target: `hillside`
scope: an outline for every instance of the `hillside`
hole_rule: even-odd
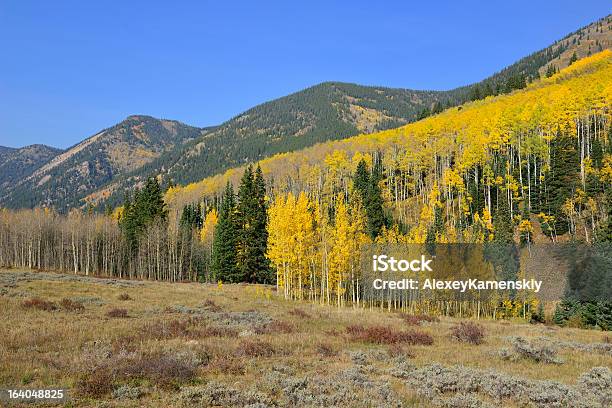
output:
[[[544,75],[547,64],[554,63],[557,70],[568,66],[569,56],[576,52],[581,57],[589,53],[587,44],[592,43],[591,52],[612,48],[612,19],[607,16],[569,35],[546,48],[523,58],[505,69],[475,84],[447,91],[436,92],[372,87],[336,82],[326,82],[282,98],[254,107],[223,124],[214,130],[182,147],[166,153],[118,183],[114,183],[103,192],[127,190],[150,174],[161,174],[179,184],[193,182],[245,163],[257,161],[277,153],[295,151],[317,143],[390,129],[440,111],[445,107],[455,106],[470,100],[477,100],[492,95],[507,93],[520,88]],[[111,203],[117,205],[122,196],[122,192],[112,196]]]
[[[419,193],[414,184],[427,178],[428,190],[435,182],[447,184],[446,170],[452,171],[464,182],[470,181],[465,177],[478,166],[480,178],[484,169],[498,150],[507,153],[510,146],[515,146],[519,139],[530,144],[528,152],[532,160],[548,160],[543,157],[550,153],[550,141],[559,129],[576,134],[576,122],[585,115],[608,117],[612,103],[610,91],[612,76],[612,52],[605,51],[579,61],[550,78],[532,83],[525,89],[452,108],[423,120],[394,129],[320,144],[297,152],[280,154],[259,162],[265,174],[276,182],[274,190],[304,191],[321,193],[326,189],[325,182],[331,183],[341,191],[349,181],[347,177],[362,157],[378,152],[391,173],[402,172],[410,184],[401,188],[409,188],[412,194]],[[243,168],[234,168],[224,173],[183,187],[177,185],[168,191],[167,202],[178,209],[186,204],[221,192],[228,180],[237,185]],[[523,156],[527,152],[514,150],[511,154]],[[397,193],[390,189],[389,197],[396,197]],[[605,132],[606,128],[600,125],[599,132]],[[601,143],[608,144],[607,139],[602,137]],[[518,162],[519,158],[515,156],[510,160]],[[395,188],[394,184],[388,184],[389,189]],[[418,171],[426,172],[419,176]]]
[[[61,210],[82,205],[81,199],[117,177],[135,170],[157,158],[165,151],[201,135],[201,129],[188,126],[176,121],[156,119],[148,116],[130,116],[119,124],[104,130],[59,154],[31,173],[24,172],[24,177],[2,191],[0,198],[0,204],[10,207],[32,207],[42,204],[54,207]]]
[[[394,128],[469,100],[478,100],[488,96],[511,92],[546,74],[549,65],[554,65],[555,70],[565,68],[574,52],[579,58],[612,46],[611,18],[608,16],[569,35],[550,46],[534,53],[478,83],[452,90],[439,92],[373,87],[337,82],[327,82],[257,106],[214,128],[198,129],[181,124],[176,136],[164,129],[163,124],[150,124],[135,131],[138,136],[125,141],[103,131],[71,148],[60,158],[35,174],[20,173],[20,178],[14,179],[16,186],[0,196],[0,205],[11,207],[31,207],[43,204],[62,209],[84,206],[89,203],[101,207],[105,204],[118,205],[125,192],[140,184],[150,175],[161,175],[164,181],[183,184],[193,182],[243,164],[260,160],[278,153],[295,151],[323,142]],[[101,152],[96,143],[90,144],[100,133],[103,146]],[[160,139],[173,142],[159,144],[159,131],[165,135]],[[109,129],[120,129],[126,126],[124,122]]]
[[[9,147],[1,146],[0,146],[0,161],[2,161],[4,156],[18,149]]]
[[[18,182],[29,175],[62,152],[62,150],[47,146],[37,144],[16,149],[0,147],[0,191],[8,191]]]

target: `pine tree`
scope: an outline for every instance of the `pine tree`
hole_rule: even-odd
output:
[[[240,274],[237,265],[237,247],[238,229],[236,223],[236,207],[234,193],[232,184],[228,182],[225,191],[222,205],[220,210],[219,219],[215,228],[213,244],[212,271],[214,279],[229,282],[236,282],[240,281]]]
[[[569,61],[569,64],[567,65],[571,65],[578,60],[578,58],[576,52],[574,52],[571,57]]]
[[[143,188],[135,192],[133,202],[130,198],[128,193],[125,198],[123,215],[120,221],[120,225],[123,231],[133,256],[138,248],[138,240],[146,230],[148,226],[157,221],[166,222],[168,211],[165,204],[160,186],[155,178],[149,178]]]
[[[513,236],[513,226],[510,214],[510,210],[507,201],[503,196],[498,201],[496,211],[495,211],[493,220],[494,234],[493,243],[505,245],[514,243]]]
[[[353,178],[353,186],[358,192],[366,214],[367,222],[366,229],[369,236],[374,240],[379,234],[386,222],[383,206],[383,202],[382,193],[379,184],[382,177],[382,172],[379,165],[375,165],[371,174],[369,173],[366,162],[362,159],[358,164],[356,171]]]
[[[363,201],[365,204],[367,191],[368,189],[370,176],[366,161],[363,159],[361,159],[358,164],[353,179],[353,186],[359,193]]]
[[[239,230],[238,241],[238,257],[237,261],[241,280],[253,283],[270,282],[269,262],[266,257],[267,245],[267,212],[265,200],[265,182],[260,168],[253,174],[252,166],[248,165],[244,172],[238,192],[237,217],[237,225]]]
[[[270,262],[266,255],[268,246],[268,208],[266,200],[266,183],[260,166],[258,165],[255,172],[254,187],[256,202],[255,214],[254,218],[255,244],[253,255],[255,259],[254,263],[257,269],[254,281],[260,283],[271,283],[273,279],[272,271],[270,266]]]
[[[557,235],[561,235],[569,231],[569,226],[565,215],[562,210],[563,205],[567,199],[573,196],[578,177],[579,159],[574,140],[570,137],[559,133],[556,138],[551,142],[551,169],[547,176],[546,184],[547,198],[547,205],[545,205],[550,215],[554,216],[554,231]]]

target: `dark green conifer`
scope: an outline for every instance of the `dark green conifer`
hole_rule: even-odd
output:
[[[213,279],[228,282],[240,282],[240,274],[237,265],[237,247],[238,229],[236,223],[236,207],[234,193],[232,184],[228,182],[225,191],[224,196],[219,215],[219,219],[215,229],[215,233],[213,241],[212,267]]]

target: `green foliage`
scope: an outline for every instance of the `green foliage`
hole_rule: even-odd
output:
[[[266,256],[268,235],[267,228],[267,207],[265,199],[265,181],[259,165],[254,175],[251,165],[249,165],[244,172],[239,189],[236,217],[239,237],[237,262],[240,273],[240,280],[252,283],[271,283],[272,279],[269,262]]]
[[[551,169],[547,176],[546,184],[547,202],[547,212],[551,215],[555,217],[554,227],[554,231],[558,236],[568,232],[569,226],[565,215],[561,209],[566,200],[574,195],[578,180],[579,158],[574,139],[572,137],[559,133],[551,143]]]
[[[569,64],[567,65],[571,65],[577,61],[578,59],[576,52],[574,52],[571,57],[569,61]]]
[[[120,226],[128,242],[133,253],[138,246],[138,240],[144,233],[148,226],[156,222],[166,222],[168,210],[163,200],[163,194],[158,182],[155,178],[149,178],[143,188],[135,192],[133,200],[127,194],[124,203],[124,209],[123,214],[120,220]]]
[[[372,173],[369,172],[366,162],[362,159],[358,164],[356,171],[353,178],[353,184],[354,188],[359,194],[365,210],[367,220],[366,229],[369,236],[374,239],[379,235],[382,229],[387,223],[383,207],[383,199],[381,190],[379,184],[382,179],[382,171],[379,163],[374,166]]]
[[[241,278],[237,263],[238,227],[236,217],[236,206],[234,193],[232,184],[228,182],[225,191],[219,215],[219,219],[215,229],[215,233],[213,242],[212,261],[212,267],[213,279],[228,282],[239,282]]]
[[[602,302],[580,301],[573,299],[563,299],[557,306],[552,320],[557,324],[563,326],[574,326],[598,328],[602,330],[612,330],[612,302]]]

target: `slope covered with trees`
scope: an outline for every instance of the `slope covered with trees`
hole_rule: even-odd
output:
[[[31,145],[16,149],[0,147],[0,191],[8,191],[13,185],[29,175],[62,152],[62,150],[44,145]]]
[[[554,74],[574,60],[611,47],[612,43],[611,18],[607,16],[524,58],[478,83],[446,91],[421,91],[364,86],[338,82],[326,82],[252,108],[217,127],[198,129],[172,121],[159,120],[144,116],[135,116],[78,144],[38,172],[33,168],[14,177],[15,181],[0,197],[0,204],[14,208],[41,206],[50,206],[64,212],[70,208],[93,206],[101,210],[107,205],[119,205],[125,192],[143,184],[150,176],[162,177],[162,184],[189,183],[278,153],[298,150],[319,143],[392,128],[438,113],[446,108],[466,102],[523,88],[536,79]]]
[[[368,243],[482,243],[491,248],[516,243],[579,241],[604,244],[609,240],[612,187],[612,52],[605,51],[578,61],[550,77],[529,84],[525,89],[467,104],[399,128],[321,144],[297,152],[279,154],[259,162],[260,171],[247,166],[182,187],[171,187],[163,197],[158,181],[152,179],[111,216],[89,215],[74,211],[67,219],[50,211],[15,213],[3,210],[0,224],[1,264],[12,266],[47,267],[91,271],[97,274],[151,279],[267,282],[268,260],[279,289],[288,298],[308,299],[337,304],[376,305],[363,298],[358,255]],[[442,297],[434,304],[416,299],[388,299],[375,303],[383,307],[399,307],[436,313],[483,316],[537,318],[537,299],[506,295],[483,298],[477,302]],[[566,314],[560,309],[558,319],[561,323],[577,313],[585,324],[609,328],[609,301],[586,301],[584,286],[572,287],[577,280],[570,277]],[[518,253],[498,250],[494,267],[508,277],[519,277],[521,272],[515,265]],[[575,268],[592,282],[604,282],[594,292],[606,294],[609,277],[597,275],[602,269],[589,266],[595,253]]]
[[[471,103],[400,128],[318,145],[300,152],[278,155],[259,162],[266,176],[271,179],[270,238],[269,255],[277,271],[277,282],[289,297],[335,300],[339,304],[345,301],[358,301],[358,260],[353,254],[366,242],[460,242],[471,243],[558,242],[576,239],[589,243],[605,241],[610,205],[608,195],[611,188],[612,142],[611,124],[612,88],[612,52],[605,51],[579,61],[549,78],[531,84],[524,90]],[[169,189],[166,199],[171,207],[216,196],[228,180],[236,180],[242,170],[235,169],[201,182]],[[378,180],[374,189],[370,180]],[[544,234],[534,235],[536,228]]]
[[[200,135],[202,130],[174,121],[156,119],[148,116],[131,116],[122,122],[110,128],[104,130],[59,154],[55,154],[42,166],[22,172],[12,179],[13,183],[0,192],[0,205],[13,208],[30,207],[45,205],[63,211],[85,205],[84,198],[96,193],[103,197],[111,192],[107,190],[97,191],[103,186],[120,176],[136,170],[168,150]]]

